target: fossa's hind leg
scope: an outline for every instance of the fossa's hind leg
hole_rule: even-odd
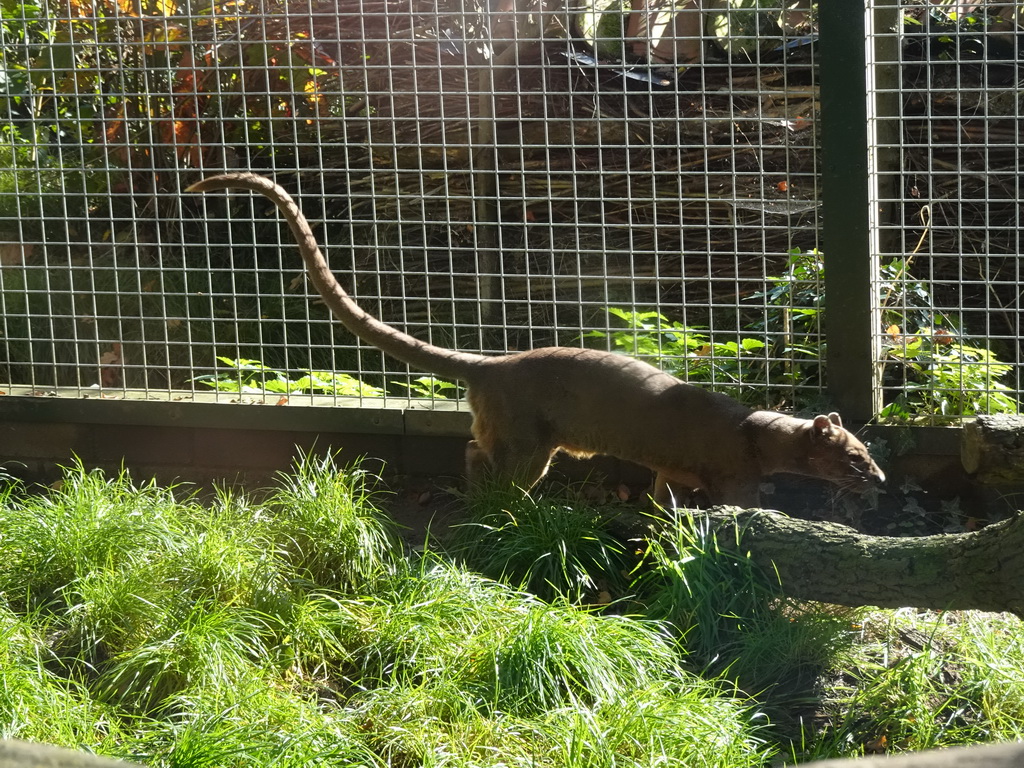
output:
[[[677,508],[693,508],[706,506],[712,501],[709,487],[696,475],[686,471],[674,473],[670,475],[664,472],[657,472],[655,479],[653,493],[653,499],[656,504],[666,509]]]
[[[471,487],[477,487],[492,483],[504,486],[511,484],[527,492],[546,474],[554,449],[546,446],[539,446],[535,443],[513,443],[497,441],[488,446],[480,439],[470,441],[466,448],[466,458],[467,478]]]
[[[652,496],[654,501],[657,505],[667,509],[687,506],[694,493],[694,489],[672,481],[668,480],[663,473],[657,473]]]
[[[494,458],[495,472],[502,478],[511,480],[514,485],[523,491],[530,491],[547,473],[554,451],[552,447],[533,444],[521,445],[503,445],[499,447]]]
[[[493,401],[481,396],[479,388],[469,390],[470,405],[474,415],[472,430],[475,439],[469,442],[466,451],[467,478],[471,487],[478,487],[482,483],[495,483],[506,488],[511,484],[525,492],[532,488],[546,473],[556,447],[544,434],[529,426],[532,420],[494,406]]]
[[[466,444],[465,455],[465,464],[466,478],[471,485],[482,482],[492,471],[492,463],[489,455],[477,440],[471,440]]]

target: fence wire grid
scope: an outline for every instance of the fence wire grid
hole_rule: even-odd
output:
[[[460,391],[358,344],[310,294],[292,239],[267,200],[244,193],[196,195],[183,192],[192,181],[225,170],[254,171],[274,178],[296,197],[341,282],[364,307],[403,330],[440,345],[495,354],[553,344],[618,349],[759,407],[805,410],[826,405],[824,277],[829,245],[821,239],[821,131],[817,5],[809,2],[667,2],[656,0],[376,0],[215,2],[66,0],[13,6],[0,21],[0,303],[0,371],[8,394],[201,399],[270,403],[429,398],[460,403]],[[1016,407],[1020,376],[1018,5],[880,4],[867,10],[893,21],[875,32],[873,69],[889,76],[869,79],[875,200],[850,202],[877,210],[874,294],[878,316],[875,360],[880,407],[889,418],[917,421]]]
[[[1021,102],[1019,98],[1022,8],[1020,4],[934,4],[917,8],[891,0],[880,0],[871,7],[879,20],[877,70],[892,74],[875,79],[874,96],[878,219],[880,336],[877,347],[882,368],[882,414],[900,420],[1018,411],[1022,380],[1021,273]]]

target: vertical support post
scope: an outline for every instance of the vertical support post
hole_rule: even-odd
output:
[[[873,205],[872,171],[877,171],[869,161],[869,117],[873,118],[868,89],[868,73],[875,57],[869,53],[873,20],[864,2],[854,3],[823,3],[819,5],[822,162],[823,243],[825,256],[826,322],[826,372],[830,399],[849,421],[865,422],[875,417],[880,407],[880,385],[876,362],[879,337],[879,313],[876,299],[877,253],[873,239],[873,224],[877,223]]]
[[[493,55],[482,61],[478,59],[477,82],[477,99],[478,113],[472,123],[470,132],[472,153],[471,160],[473,171],[473,193],[475,197],[475,238],[478,249],[478,291],[480,303],[480,316],[484,325],[491,325],[497,321],[499,308],[497,275],[499,267],[498,250],[499,243],[498,228],[499,215],[494,103],[495,98],[494,85]]]

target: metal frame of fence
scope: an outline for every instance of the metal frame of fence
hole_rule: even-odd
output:
[[[437,344],[494,353],[550,344],[601,346],[643,356],[680,375],[762,407],[800,410],[834,406],[865,422],[885,408],[902,421],[932,424],[968,399],[982,412],[1017,401],[1024,363],[1020,339],[1017,20],[1019,8],[874,1],[864,8],[643,2],[566,4],[549,0],[363,0],[341,3],[138,4],[78,0],[22,10],[0,26],[5,118],[0,144],[0,364],[8,395],[384,406],[423,396],[442,408],[461,407],[459,392],[359,345],[310,297],[291,240],[264,199],[184,194],[187,184],[219,170],[253,170],[276,178],[297,197],[341,280],[371,312]]]

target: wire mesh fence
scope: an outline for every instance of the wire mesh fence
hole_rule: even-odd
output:
[[[824,401],[824,272],[828,249],[820,234],[820,129],[816,6],[801,3],[515,0],[380,0],[219,2],[69,0],[15,5],[0,24],[5,120],[0,149],[0,356],[7,392],[288,402],[312,398],[459,398],[459,391],[359,344],[309,294],[294,247],[268,202],[245,194],[197,196],[182,192],[193,180],[221,170],[252,170],[275,178],[297,198],[341,281],[367,309],[397,326],[443,346],[495,353],[553,344],[598,346],[640,355],[680,375],[760,406],[801,410]],[[961,354],[950,370],[966,371],[968,349],[986,350],[989,388],[1001,381],[1013,403],[1020,373],[1017,171],[1016,16],[972,26],[958,17],[939,29],[919,25],[952,7],[893,6],[894,69],[901,111],[883,114],[901,138],[880,146],[894,162],[879,168],[880,198],[894,213],[879,225],[892,236],[880,257],[879,294],[885,313],[877,344],[887,405],[926,387],[936,352]],[[967,27],[987,42],[977,55],[956,44],[948,57],[931,40]],[[995,36],[1010,39],[1013,61],[993,61]],[[934,415],[910,406],[906,418]]]
[[[948,3],[906,4],[885,0],[876,4],[876,11],[891,20],[887,53],[878,64],[899,74],[878,88],[877,97],[887,104],[879,118],[879,204],[889,216],[880,223],[880,362],[885,365],[883,414],[894,419],[934,420],[964,414],[1018,411],[1022,369],[1020,234],[1020,32],[1021,4]]]

